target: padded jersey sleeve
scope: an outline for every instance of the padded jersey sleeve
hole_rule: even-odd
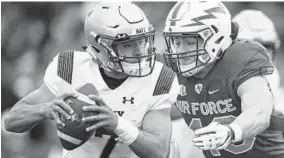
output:
[[[153,93],[154,100],[155,100],[153,104],[152,105],[151,110],[160,109],[171,108],[171,104],[175,102],[179,93],[179,87],[177,77],[175,73],[169,68],[164,65],[161,71],[161,73],[157,81],[155,89]]]
[[[58,94],[59,92],[58,87],[56,85],[56,81],[57,83],[60,78],[58,78],[57,71],[58,59],[58,55],[53,58],[53,59],[49,64],[45,72],[44,78],[44,82],[51,92],[57,96],[60,94]]]
[[[237,76],[234,81],[234,90],[237,91],[238,87],[247,80],[255,76],[269,75],[273,73],[274,69],[274,67],[271,61],[265,51],[266,50],[259,50],[253,55],[251,57],[246,64],[239,74]]]
[[[68,92],[73,91],[74,88],[72,84],[73,64],[74,51],[66,51],[60,53],[56,56],[54,57],[52,61],[48,66],[45,72],[44,81],[44,82],[49,89],[54,95],[58,96],[63,94],[64,93]]]

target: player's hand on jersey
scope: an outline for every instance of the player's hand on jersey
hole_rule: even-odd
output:
[[[223,125],[217,122],[213,122],[207,126],[196,130],[194,133],[196,137],[193,138],[192,141],[196,147],[197,147],[203,150],[208,150],[215,149],[219,150],[224,149],[232,142],[232,133],[229,127],[225,125]]]
[[[96,115],[91,116],[83,118],[82,121],[84,122],[88,122],[88,121],[92,122],[96,122],[95,124],[87,128],[86,130],[89,131],[97,129],[101,127],[109,131],[114,131],[116,128],[118,124],[118,117],[111,108],[107,106],[107,105],[103,100],[102,98],[96,95],[89,95],[89,98],[95,101],[99,104],[99,106],[95,105],[96,106],[84,106],[83,109],[85,111],[89,111],[98,112],[98,114]]]
[[[60,116],[62,116],[66,118],[67,120],[71,119],[71,118],[70,114],[74,113],[73,109],[66,103],[63,101],[68,97],[78,97],[78,93],[74,92],[69,92],[71,93],[65,93],[60,96],[59,96],[55,98],[50,102],[46,103],[46,105],[44,105],[44,107],[43,111],[46,118],[50,119],[54,119],[56,122],[58,127],[63,128],[65,125],[61,119],[60,120]]]

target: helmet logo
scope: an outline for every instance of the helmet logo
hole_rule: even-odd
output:
[[[203,33],[204,37],[208,37],[209,33],[208,31],[204,31]]]
[[[114,63],[109,61],[107,65],[111,68],[114,68],[115,66],[115,64]]]
[[[205,40],[211,37],[212,36],[212,32],[208,29],[206,31],[205,29],[202,33],[203,39],[205,39]]]
[[[146,31],[146,29],[144,28],[140,28],[136,29],[136,34],[139,34],[147,32]]]
[[[192,19],[191,21],[193,21],[193,23],[185,25],[183,25],[183,27],[188,26],[186,27],[192,26],[196,26],[203,25],[205,24],[200,21],[203,20],[214,19],[218,18],[212,13],[221,13],[226,14],[226,13],[222,7],[221,6],[217,6],[217,7],[212,8],[205,10],[204,9],[205,14],[208,14],[206,15],[200,16]]]
[[[207,61],[209,57],[208,54],[204,54],[203,56],[202,54],[202,60],[206,61],[206,59]]]

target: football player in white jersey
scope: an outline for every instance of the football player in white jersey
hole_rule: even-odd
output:
[[[68,119],[73,112],[71,108],[63,100],[69,96],[78,97],[76,90],[88,83],[94,84],[100,96],[90,95],[89,98],[97,102],[102,106],[90,106],[83,108],[86,111],[98,111],[99,115],[83,118],[82,121],[97,121],[94,125],[85,130],[96,130],[96,134],[83,145],[71,151],[64,151],[63,154],[65,158],[79,158],[134,157],[174,157],[177,153],[168,151],[173,150],[170,146],[171,129],[170,110],[171,103],[175,101],[179,92],[177,78],[175,73],[161,63],[155,61],[155,50],[153,46],[155,30],[149,23],[142,10],[132,3],[105,3],[103,2],[96,5],[91,13],[86,17],[84,30],[88,43],[86,48],[86,52],[72,51],[66,51],[58,54],[49,65],[44,76],[44,83],[36,90],[25,97],[16,104],[5,119],[5,128],[10,131],[17,132],[23,132],[29,130],[36,124],[47,119],[54,119],[59,127],[63,127],[64,123],[58,117],[59,114],[64,116]]]

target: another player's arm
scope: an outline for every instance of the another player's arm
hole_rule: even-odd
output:
[[[63,126],[65,124],[59,119],[58,114],[59,113],[66,117],[70,117],[66,111],[73,112],[69,105],[68,105],[62,100],[68,96],[77,96],[74,93],[66,94],[56,98],[54,94],[47,87],[44,82],[39,88],[32,92],[16,103],[4,119],[4,123],[5,127],[8,131],[15,132],[19,133],[24,132],[32,128],[36,124],[49,118],[55,118],[59,126]]]
[[[241,107],[242,111],[240,115],[231,123],[228,126],[213,122],[207,126],[199,129],[195,131],[196,137],[192,139],[194,145],[198,147],[203,150],[218,149],[218,150],[227,148],[228,145],[233,142],[238,142],[247,138],[251,138],[263,132],[269,126],[270,120],[270,116],[272,112],[273,106],[273,97],[268,85],[268,83],[264,77],[257,75],[258,76],[251,77],[240,84],[237,89],[237,94],[241,100]]]
[[[241,100],[242,113],[234,120],[232,124],[234,124],[238,125],[242,132],[242,139],[253,137],[259,134],[265,130],[269,125],[270,120],[270,116],[272,112],[273,106],[273,97],[268,84],[267,80],[262,76],[256,76],[247,80],[240,85],[237,90],[237,93]]]
[[[142,126],[142,128],[139,132],[139,134],[137,138],[130,146],[131,149],[140,157],[153,157],[157,158],[164,157],[162,158],[167,157],[170,141],[170,139],[172,131],[170,115],[170,109],[168,108],[169,109],[153,110],[149,111],[144,118]]]

